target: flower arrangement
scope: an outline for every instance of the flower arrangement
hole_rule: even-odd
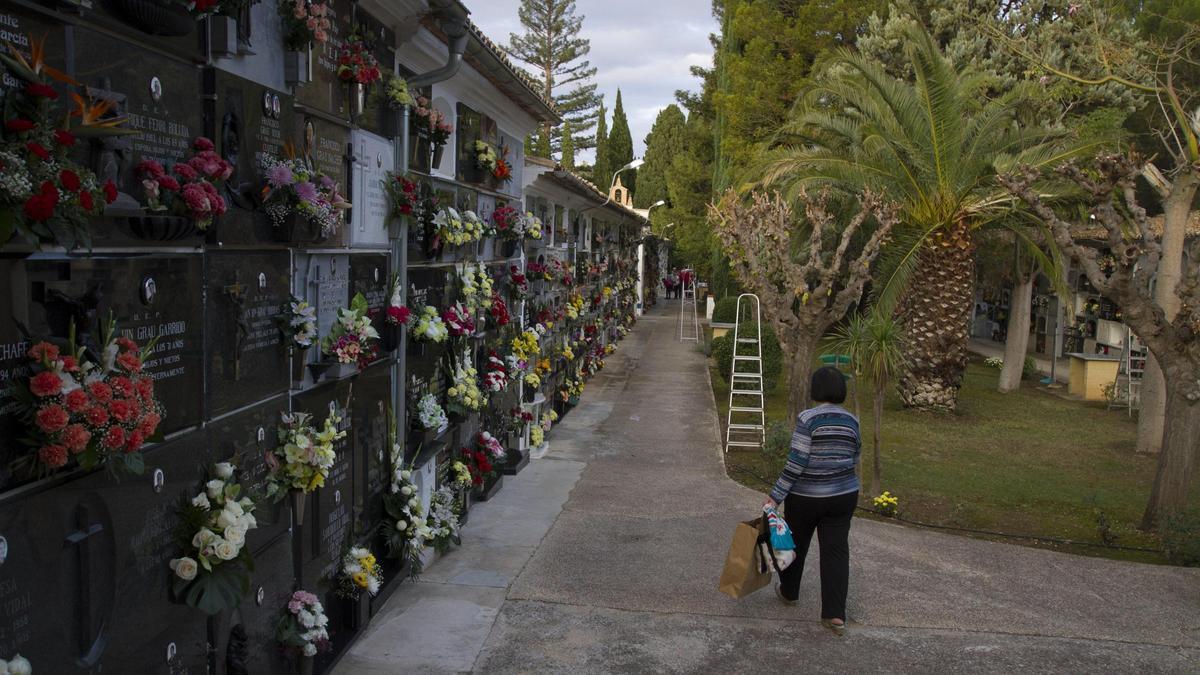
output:
[[[497,156],[495,148],[490,144],[481,140],[476,140],[473,144],[473,149],[475,153],[475,163],[477,168],[483,170],[490,172],[495,171],[497,160]]]
[[[482,450],[463,447],[461,451],[462,460],[468,469],[471,477],[471,484],[476,487],[482,487],[487,482],[497,475],[496,469],[487,452]]]
[[[453,124],[446,120],[444,114],[431,105],[427,97],[417,96],[411,120],[412,131],[421,136],[428,137],[431,146],[441,146],[445,144],[454,130]]]
[[[478,241],[482,235],[482,223],[474,213],[468,212],[473,218],[469,219],[453,208],[445,207],[437,213],[433,221],[439,238],[450,245],[459,246]]]
[[[418,422],[424,430],[435,430],[439,432],[444,431],[449,424],[446,414],[433,394],[427,392],[418,400],[417,411]]]
[[[414,105],[415,101],[410,92],[406,80],[391,73],[385,73],[384,77],[386,81],[383,94],[385,100],[389,106],[394,109],[398,109],[406,106]]]
[[[526,272],[533,280],[540,281],[549,281],[553,279],[552,275],[547,265],[533,261],[527,263],[526,268]]]
[[[226,212],[226,205],[216,187],[233,173],[233,166],[214,152],[214,146],[211,140],[201,137],[193,142],[194,156],[186,162],[175,164],[172,170],[173,176],[167,173],[161,164],[152,160],[144,160],[137,165],[135,172],[141,179],[149,210],[153,212],[166,212],[189,218],[202,230],[207,229],[214,219]]]
[[[281,327],[287,339],[289,348],[303,350],[312,345],[318,338],[316,308],[308,303],[293,296],[290,302],[288,310],[281,318]]]
[[[360,35],[351,35],[343,46],[338,59],[337,78],[343,82],[367,85],[377,82],[383,77],[377,59],[371,52],[370,48]]]
[[[456,545],[461,544],[459,518],[456,508],[457,499],[454,490],[448,486],[444,486],[433,493],[431,498],[430,511],[427,523],[429,530],[429,544],[440,553],[445,553],[450,547],[451,542]],[[462,466],[464,471],[468,470],[459,461],[454,464]],[[469,470],[466,478],[470,481]]]
[[[492,213],[492,223],[498,235],[507,240],[518,240],[523,237],[523,232],[520,228],[521,218],[520,212],[512,206],[504,205],[495,209]]]
[[[888,491],[885,491],[873,499],[873,505],[881,515],[892,517],[896,517],[898,513],[898,498],[894,496]]]
[[[352,547],[342,556],[340,575],[336,581],[335,592],[341,597],[357,600],[364,591],[373,596],[377,593],[382,584],[382,571],[375,556],[367,547]]]
[[[575,355],[571,347],[568,345],[563,347],[561,351],[561,355],[565,360],[570,361],[574,359]]]
[[[267,463],[272,469],[268,487],[268,496],[279,498],[286,492],[293,490],[308,493],[322,487],[336,459],[334,442],[345,438],[347,432],[337,429],[342,417],[333,412],[326,418],[319,432],[311,423],[313,415],[303,412],[281,413],[281,422],[278,432],[279,444],[267,457]]]
[[[330,16],[332,12],[328,0],[279,0],[277,10],[281,20],[283,41],[289,51],[304,51],[311,43],[322,44],[328,40],[332,24]]]
[[[18,653],[8,660],[0,659],[0,675],[32,675],[32,665],[30,661]]]
[[[494,282],[485,265],[479,262],[478,264],[467,264],[458,274],[460,289],[463,299],[463,305],[473,314],[480,316],[485,308],[490,307],[493,294]]]
[[[470,468],[467,464],[459,460],[455,460],[450,467],[450,471],[451,487],[459,490],[469,488],[472,484],[473,480]]]
[[[168,565],[175,575],[172,592],[175,598],[210,615],[236,607],[249,589],[250,573],[253,567],[252,555],[245,545],[247,532],[258,527],[253,512],[255,504],[248,496],[242,496],[242,488],[234,478],[236,467],[228,462],[221,462],[213,466],[203,490],[181,504],[178,514],[180,522],[177,532],[181,547],[186,555],[171,560]]]
[[[527,361],[540,353],[539,340],[538,332],[532,328],[526,328],[524,331],[512,339],[511,346],[511,350],[514,356],[520,360]]]
[[[493,290],[489,311],[490,315],[497,328],[504,327],[510,323],[511,319],[507,305],[502,296],[497,292]]]
[[[294,213],[319,226],[322,237],[328,237],[335,233],[345,221],[345,213],[352,205],[339,193],[339,186],[329,177],[312,170],[300,159],[283,160],[267,156],[262,163],[267,182],[262,195],[264,209],[276,227],[283,225],[287,218]]]
[[[322,351],[325,355],[334,357],[340,364],[357,364],[360,371],[366,368],[379,351],[376,341],[381,337],[371,323],[368,313],[367,300],[360,292],[353,297],[350,308],[339,309],[338,318],[334,323],[329,334],[322,341]]]
[[[532,448],[537,448],[543,445],[545,441],[545,432],[541,426],[534,425],[530,429],[530,443]]]
[[[567,379],[566,385],[566,389],[569,397],[573,398],[577,398],[582,395],[586,384],[580,379],[577,378]]]
[[[475,324],[472,318],[471,312],[459,302],[457,302],[445,310],[442,315],[442,320],[448,329],[451,337],[462,337],[474,335],[475,329]]]
[[[542,415],[539,422],[539,425],[543,430],[548,432],[552,427],[554,423],[558,421],[559,417],[557,412],[550,410]]]
[[[495,160],[494,167],[491,171],[493,178],[502,183],[508,182],[512,177],[512,168],[507,158],[509,151],[508,147],[504,146]]]
[[[392,275],[390,282],[389,300],[386,309],[385,321],[389,324],[395,326],[406,325],[411,317],[411,310],[403,303],[402,292],[402,286],[398,275]]]
[[[540,240],[543,236],[542,221],[531,212],[526,212],[523,221],[521,228],[525,237],[536,240]]]
[[[507,456],[503,443],[491,433],[485,430],[478,433],[476,439],[476,447],[487,454],[491,462],[495,463],[505,461]]]
[[[528,297],[530,289],[528,278],[524,275],[516,265],[510,266],[509,287],[512,293],[514,299],[524,299]]]
[[[524,383],[535,390],[541,386],[541,376],[534,372],[524,374]]]
[[[93,103],[72,92],[77,108],[71,115],[80,117],[83,123],[70,129],[61,121],[70,117],[57,110],[58,91],[49,84],[47,78],[69,85],[79,85],[74,79],[44,62],[44,38],[29,41],[31,57],[28,61],[18,48],[12,48],[0,56],[0,62],[15,85],[5,96],[5,118],[0,137],[0,247],[16,233],[34,245],[46,242],[72,248],[78,245],[90,246],[90,218],[103,214],[105,207],[118,197],[117,187],[110,182],[101,185],[93,172],[68,156],[78,137],[135,133],[119,128],[126,118],[104,118],[112,105],[107,101]]]
[[[145,466],[141,452],[143,444],[154,437],[164,414],[162,406],[155,398],[153,378],[143,372],[143,359],[154,347],[153,341],[142,351],[131,339],[117,336],[115,320],[110,319],[103,328],[102,347],[96,354],[76,345],[73,323],[66,353],[60,353],[59,346],[40,341],[26,352],[33,371],[25,386],[16,389],[15,394],[22,407],[22,417],[28,425],[25,441],[37,449],[36,459],[39,472],[48,472],[64,467],[72,456],[85,471],[103,466],[114,474],[141,474]]]
[[[391,522],[384,530],[384,537],[389,557],[403,560],[409,564],[410,574],[414,576],[420,573],[421,565],[421,556],[432,534],[421,507],[421,502],[416,485],[412,481],[412,470],[397,464],[389,491],[383,498],[384,509]],[[399,445],[393,447],[393,458],[402,455]]]
[[[485,368],[485,373],[483,377],[484,388],[489,392],[496,393],[506,390],[509,386],[510,380],[509,370],[504,359],[499,356],[494,350],[490,350]]]
[[[564,308],[565,317],[570,320],[577,320],[583,311],[584,307],[584,300],[580,294],[576,293],[571,295]]]
[[[479,387],[477,369],[468,365],[458,365],[454,370],[451,377],[451,385],[447,391],[450,411],[462,415],[481,410],[484,404],[484,399]]]
[[[989,368],[998,369],[1002,368],[1004,363],[1002,358],[998,357],[989,357],[984,360],[984,365]]]
[[[417,341],[440,343],[445,341],[449,335],[448,328],[439,315],[436,307],[426,306],[421,311],[410,329],[410,335]]]
[[[283,648],[297,655],[310,658],[321,652],[328,651],[331,646],[327,629],[328,620],[322,605],[314,594],[303,590],[297,590],[292,594],[286,607],[276,626],[276,638]]]
[[[399,173],[388,172],[387,177],[383,182],[390,204],[390,217],[395,218],[414,215],[420,201],[420,192],[418,183]]]

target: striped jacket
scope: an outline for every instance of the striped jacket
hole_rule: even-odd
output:
[[[855,416],[840,406],[825,403],[799,413],[792,438],[787,463],[770,494],[771,499],[781,503],[788,494],[810,497],[832,497],[856,491],[860,487],[855,468],[859,460],[861,447],[859,423]]]

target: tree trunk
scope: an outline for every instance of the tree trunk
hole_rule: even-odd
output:
[[[792,350],[790,362],[788,366],[788,384],[789,388],[788,407],[793,420],[809,405],[810,383],[812,368],[812,361],[815,348],[815,341],[801,338],[797,336]]]
[[[878,496],[881,492],[882,466],[881,460],[880,441],[883,408],[886,390],[885,385],[881,378],[876,383],[874,402],[873,447],[873,471],[871,485],[871,496]]]
[[[920,252],[912,286],[906,291],[901,310],[908,348],[908,366],[897,384],[905,406],[934,411],[952,412],[956,409],[957,394],[967,362],[968,327],[973,307],[974,273],[974,249],[969,226],[964,220],[931,236],[928,243]]]
[[[1176,292],[1182,273],[1182,261],[1186,231],[1193,200],[1200,185],[1200,176],[1189,170],[1175,178],[1164,204],[1164,221],[1161,245],[1162,251],[1157,273],[1155,300],[1163,309],[1168,320],[1173,319],[1179,309],[1179,299]],[[1147,360],[1140,390],[1140,398],[1136,452],[1140,454],[1158,454],[1163,444],[1167,397],[1162,369],[1152,354]]]
[[[1150,498],[1142,522],[1143,529],[1155,529],[1163,517],[1181,512],[1187,505],[1190,485],[1195,469],[1195,447],[1200,436],[1200,404],[1191,404],[1178,385],[1171,386],[1181,378],[1172,378],[1170,373],[1166,372],[1167,387],[1166,416],[1171,422],[1167,427]]]
[[[1004,394],[1019,389],[1023,373],[1030,331],[1032,291],[1036,275],[1031,274],[1027,277],[1019,278],[1013,289],[1011,297],[1003,362],[997,389]]]

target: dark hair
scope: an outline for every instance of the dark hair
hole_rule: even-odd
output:
[[[811,377],[810,396],[814,402],[840,404],[845,401],[847,394],[847,388],[844,374],[838,369],[831,366],[826,366],[814,371]]]

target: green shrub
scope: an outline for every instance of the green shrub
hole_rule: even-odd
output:
[[[1028,356],[1024,359],[1022,374],[1022,378],[1026,380],[1032,380],[1036,379],[1039,373],[1036,361],[1033,357]]]
[[[1169,560],[1174,564],[1192,567],[1200,567],[1200,510],[1194,510],[1165,518],[1161,526],[1163,545]]]
[[[712,318],[712,323],[734,323],[736,319],[737,297],[726,297],[716,301]]]
[[[774,389],[783,371],[783,354],[777,338],[772,328],[768,324],[763,332],[762,347],[762,366],[765,390],[770,391]],[[719,372],[722,378],[728,383],[733,359],[733,331],[712,340],[712,354],[716,358]],[[743,337],[753,337],[757,335],[757,323],[743,323],[740,328]],[[754,352],[752,344],[740,344],[738,354],[751,356]],[[742,361],[739,364],[739,372],[749,372],[753,370],[753,363]]]
[[[766,440],[764,451],[771,458],[786,457],[790,451],[790,446],[793,430],[791,426],[784,422],[776,420],[769,423],[766,432]]]

